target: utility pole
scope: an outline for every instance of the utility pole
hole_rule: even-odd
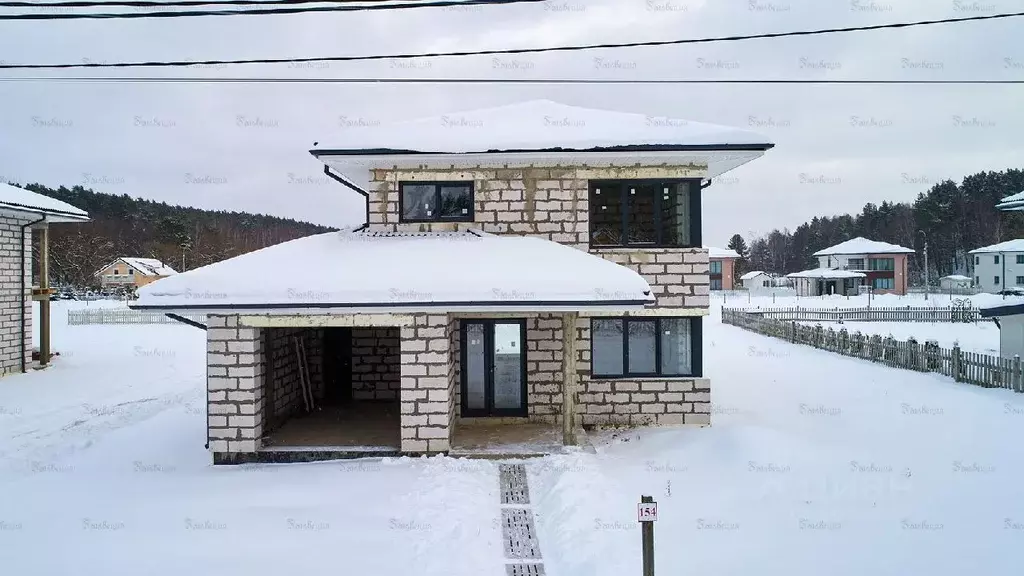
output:
[[[924,257],[924,277],[925,299],[927,300],[929,296],[929,280],[928,257],[928,247],[927,236],[925,232],[921,230],[918,231],[924,239],[923,255]]]

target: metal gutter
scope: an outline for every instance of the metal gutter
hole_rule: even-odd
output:
[[[207,326],[203,324],[184,317],[180,315],[173,313],[167,313],[166,316],[172,319],[185,324],[195,327],[199,328],[205,331],[207,330]]]
[[[364,230],[368,228],[369,224],[370,206],[369,193],[343,178],[335,174],[331,171],[329,166],[325,164],[324,169],[324,173],[330,178],[340,183],[362,195],[364,197],[366,206],[365,211],[365,223],[354,231],[356,232]]]
[[[309,150],[310,154],[319,159],[322,156],[364,156],[387,155],[444,155],[499,154],[572,152],[577,153],[624,152],[690,151],[766,151],[774,147],[775,143],[763,143],[761,144],[723,144],[677,145],[672,144],[656,145],[628,145],[585,148],[587,149],[558,147],[539,149],[497,149],[462,152],[450,152],[381,148],[357,149],[317,149]]]

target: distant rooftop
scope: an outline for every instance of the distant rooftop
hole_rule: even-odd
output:
[[[915,253],[913,249],[908,248],[890,243],[870,240],[863,237],[857,237],[852,239],[814,253],[813,256],[876,254],[910,254]]]
[[[1012,252],[1024,252],[1024,239],[1015,239],[979,248],[978,248],[969,252],[969,254],[989,253]]]

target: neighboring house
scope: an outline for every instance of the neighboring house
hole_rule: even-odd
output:
[[[948,275],[940,278],[940,290],[962,290],[971,288],[972,284],[972,280],[970,277],[961,275]]]
[[[752,271],[745,274],[740,277],[742,288],[746,290],[751,296],[793,296],[797,295],[792,286],[792,281],[788,278],[780,278],[763,271]]]
[[[0,259],[0,317],[3,321],[0,337],[0,376],[16,372],[25,372],[32,361],[33,337],[32,300],[40,300],[40,364],[46,364],[49,359],[49,324],[48,279],[42,273],[39,287],[33,287],[33,271],[32,246],[33,232],[38,232],[42,256],[48,255],[48,226],[52,223],[88,221],[87,213],[67,203],[4,183],[0,182],[0,250],[6,256]],[[40,270],[48,269],[48,263],[44,260],[40,262]]]
[[[801,296],[836,295],[846,296],[859,294],[860,286],[864,285],[864,280],[868,277],[865,273],[848,270],[825,268],[820,268],[788,274],[786,277],[792,280],[796,295]]]
[[[1024,210],[1024,191],[1002,198],[1000,202],[996,206],[997,209],[1004,211],[1019,211]]]
[[[701,195],[706,183],[774,147],[766,138],[742,130],[672,119],[654,122],[646,115],[579,108],[546,101],[532,102],[346,131],[344,141],[312,150],[328,176],[365,197],[368,223],[354,231],[329,233],[298,239],[183,273],[142,289],[133,308],[172,312],[207,311],[209,439],[214,462],[335,457],[370,454],[463,453],[482,422],[490,443],[533,429],[562,430],[555,443],[575,444],[578,426],[710,424],[711,384],[703,370],[702,318],[709,313],[709,258],[701,243]],[[303,369],[295,346],[305,347],[309,370]],[[307,415],[304,397],[323,408]]]
[[[974,257],[974,285],[982,291],[992,293],[1018,288],[1024,288],[1024,239],[1017,239],[975,249],[968,253]]]
[[[773,279],[773,276],[763,271],[751,271],[743,274],[740,278],[743,289],[752,290],[758,288],[769,288]]]
[[[177,271],[156,259],[132,257],[120,257],[97,271],[94,275],[99,280],[102,287],[120,287],[129,286],[137,288],[144,286],[158,279],[177,274]]]
[[[709,258],[710,290],[733,290],[735,287],[734,281],[735,261],[741,257],[738,253],[730,249],[723,249],[708,246]]]
[[[907,288],[908,269],[907,256],[914,253],[912,249],[889,243],[869,240],[861,236],[813,253],[818,260],[819,269],[849,270],[863,273],[864,283],[876,293],[906,294]]]

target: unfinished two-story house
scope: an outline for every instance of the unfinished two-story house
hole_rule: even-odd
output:
[[[444,116],[346,130],[344,140],[310,150],[333,180],[366,200],[366,224],[352,230],[305,237],[167,278],[141,289],[134,307],[171,312],[206,310],[208,347],[208,445],[216,462],[273,461],[364,455],[486,452],[529,453],[577,443],[585,428],[613,425],[709,425],[712,388],[702,364],[702,320],[709,310],[709,254],[701,245],[701,194],[715,177],[757,158],[773,146],[764,136],[720,126],[636,114],[579,108],[544,100]]]

